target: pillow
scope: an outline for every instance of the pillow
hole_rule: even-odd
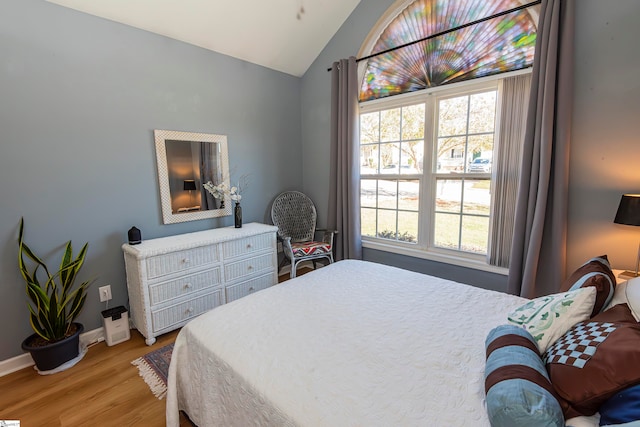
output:
[[[599,413],[589,417],[582,416],[576,417],[570,419],[566,419],[565,424],[566,422],[566,427],[599,427]]]
[[[566,279],[560,287],[561,291],[573,290],[585,287],[595,287],[597,292],[596,297],[596,302],[591,316],[594,316],[602,311],[613,297],[616,284],[616,278],[612,271],[606,254],[592,259],[591,259],[581,266]]]
[[[525,329],[533,336],[537,343],[541,354],[575,324],[590,318],[596,299],[596,291],[593,286],[541,297],[532,300],[508,314],[508,322]]]
[[[618,304],[628,304],[631,311],[634,317],[637,321],[640,321],[640,276],[617,284],[615,290],[613,298],[605,309],[611,308]]]
[[[625,296],[630,309],[636,321],[640,321],[640,277],[636,277],[627,281],[625,288]]]
[[[625,389],[617,393],[604,403],[599,410],[601,416],[600,421],[600,426],[628,423],[634,421],[640,421],[640,384],[633,386]]]
[[[597,412],[601,405],[618,392],[640,382],[640,324],[635,320],[626,304],[619,304],[589,320],[577,324],[551,346],[543,356],[554,388],[562,403],[566,418],[582,415],[590,416]]]
[[[605,308],[606,310],[615,306],[622,303],[627,304],[628,301],[626,296],[626,292],[627,280],[617,284],[615,288],[614,296],[609,303]]]
[[[554,426],[565,427],[562,409],[556,398],[551,384],[533,337],[523,329],[512,325],[503,325],[495,328],[488,334],[485,345],[487,357],[485,372],[485,391],[488,416],[492,427],[523,427]]]

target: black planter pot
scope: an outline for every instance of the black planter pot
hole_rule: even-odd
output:
[[[55,342],[49,345],[43,346],[30,346],[28,344],[36,334],[30,336],[22,342],[22,349],[30,353],[39,371],[45,371],[52,370],[70,360],[76,358],[79,354],[79,338],[84,329],[83,325],[79,323],[74,323],[77,329],[75,334],[60,341]]]

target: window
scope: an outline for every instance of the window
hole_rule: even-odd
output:
[[[416,243],[418,234],[420,181],[423,167],[425,104],[419,104],[378,111],[361,116],[361,201],[362,235]]]
[[[437,120],[436,151],[437,164],[434,178],[436,187],[435,196],[433,237],[433,246],[480,254],[487,254],[489,229],[489,218],[491,199],[491,176],[489,171],[475,170],[476,159],[492,159],[495,123],[496,89],[486,91],[459,95],[436,97]]]
[[[396,2],[381,19],[361,48],[360,54],[367,61],[360,74],[361,232],[364,246],[497,272],[506,272],[509,262],[520,154],[529,88],[530,77],[527,69],[533,64],[540,7],[538,1],[511,0],[406,0]],[[502,102],[511,105],[500,111]],[[500,133],[506,142],[499,144]]]
[[[406,2],[387,14],[388,19],[380,23],[378,36],[365,42],[365,52],[370,53],[386,52],[384,54],[371,56],[367,61],[360,92],[360,101],[366,101],[424,89],[503,73],[530,67],[533,62],[540,6],[533,4],[520,10],[526,0],[416,0],[411,2]],[[513,11],[504,15],[499,14],[509,10]]]
[[[391,98],[362,105],[360,119],[361,234],[365,243],[382,243],[387,249],[395,247],[415,252],[447,254],[478,261],[485,262],[489,247],[491,221],[493,153],[495,148],[498,87],[497,79],[487,83],[463,84],[464,88],[438,88],[407,96],[400,101]]]

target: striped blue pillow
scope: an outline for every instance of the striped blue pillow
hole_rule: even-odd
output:
[[[565,427],[562,408],[556,397],[545,367],[534,339],[527,331],[514,325],[502,325],[493,329],[488,335],[485,342],[487,358],[485,370],[485,390],[488,416],[493,427],[529,427],[552,426]]]

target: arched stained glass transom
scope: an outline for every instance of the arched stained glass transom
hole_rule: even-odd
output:
[[[360,93],[360,102],[471,79],[530,67],[533,63],[539,5],[517,11],[373,57],[367,60]],[[521,6],[531,0],[416,0],[399,13],[386,27],[371,50],[372,53],[381,52]]]

